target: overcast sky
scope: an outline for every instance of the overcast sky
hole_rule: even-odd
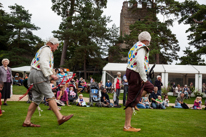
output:
[[[3,5],[5,11],[8,12],[10,11],[8,7],[8,6],[13,5],[16,3],[19,5],[21,5],[32,14],[31,22],[37,26],[40,27],[40,30],[32,32],[36,35],[45,40],[53,36],[52,31],[54,30],[58,30],[59,25],[61,21],[61,17],[59,16],[51,10],[52,3],[51,0],[0,0]],[[112,22],[108,24],[108,27],[111,27],[113,23],[114,25],[115,23],[118,28],[120,25],[120,14],[124,0],[108,0],[107,7],[104,11],[104,15],[112,17],[111,18]],[[175,22],[173,27],[171,27],[172,32],[176,35],[179,42],[180,48],[179,56],[183,56],[184,55],[182,51],[185,50],[185,47],[189,47],[187,37],[188,34],[185,33],[186,29],[190,26],[188,26],[181,24],[180,25],[176,22]],[[206,0],[196,0],[201,4],[205,4],[206,6]],[[164,16],[158,16],[162,21],[163,17]],[[172,64],[173,64],[177,63],[176,62],[175,60]],[[178,1],[182,2],[185,0],[180,0]]]

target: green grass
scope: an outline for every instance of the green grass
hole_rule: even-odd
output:
[[[13,85],[13,94],[18,95],[24,95],[22,94],[26,93],[27,89],[23,86],[21,86]]]
[[[133,115],[132,122],[132,127],[137,127],[142,129],[141,132],[136,133],[126,132],[122,131],[124,123],[125,115],[123,108],[107,108],[89,107],[91,108],[73,106],[71,107],[62,107],[61,113],[65,115],[74,114],[74,117],[66,123],[60,126],[58,126],[56,118],[52,112],[46,109],[49,107],[41,104],[40,106],[43,111],[42,116],[38,117],[38,111],[35,112],[32,118],[32,122],[36,124],[40,124],[42,126],[39,128],[26,128],[21,126],[25,118],[29,104],[22,102],[8,102],[8,106],[2,106],[2,109],[6,111],[0,118],[0,137],[29,137],[27,136],[35,137],[50,137],[54,136],[61,137],[67,136],[100,137],[138,137],[136,136],[145,137],[190,137],[194,136],[201,137],[205,136],[206,126],[206,117],[205,119],[206,111],[204,110],[186,110],[182,109],[168,108],[165,110],[160,110],[142,109],[138,111],[136,115]]]
[[[13,94],[19,95],[23,95],[27,90],[24,86],[20,86],[14,85],[13,88]],[[192,97],[189,99],[185,99],[184,102],[188,104],[193,104],[195,99],[196,98]],[[177,97],[171,96],[169,96],[170,103],[175,103],[175,101]],[[82,93],[84,97],[89,97],[89,93]],[[120,93],[120,97],[119,95],[120,100],[123,100],[123,93]],[[109,94],[111,93],[108,94],[110,99],[113,99],[113,94]]]

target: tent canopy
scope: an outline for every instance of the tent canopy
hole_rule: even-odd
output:
[[[21,67],[11,68],[12,71],[17,72],[26,73],[24,72],[29,73],[30,73],[31,67],[32,66],[23,66]]]
[[[174,65],[160,64],[156,64],[155,69],[154,67],[154,72],[157,73],[161,73],[165,72],[166,73],[172,73],[189,74],[196,74],[200,73],[202,74],[206,74],[206,66],[201,66],[185,65]],[[103,69],[103,71],[112,72],[119,72],[117,71],[123,72],[125,73],[127,65],[126,63],[108,63]],[[153,64],[150,64],[150,68],[151,68]]]

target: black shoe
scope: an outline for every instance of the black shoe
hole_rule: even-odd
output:
[[[174,106],[171,107],[174,108]]]
[[[6,103],[2,104],[8,106],[8,104]]]

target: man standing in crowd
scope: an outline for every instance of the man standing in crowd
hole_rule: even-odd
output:
[[[53,52],[57,49],[59,45],[59,41],[55,38],[51,38],[46,44],[46,45],[40,48],[37,52],[34,58],[31,63],[31,69],[30,74],[28,80],[28,85],[34,84],[33,85],[31,89],[33,98],[32,99],[32,103],[30,104],[26,118],[22,126],[25,127],[40,127],[40,125],[36,125],[32,123],[31,122],[31,118],[36,109],[39,105],[43,99],[45,97],[51,109],[54,113],[56,116],[58,120],[58,124],[60,125],[69,120],[73,115],[64,116],[60,113],[55,100],[55,97],[50,86],[50,78],[54,80],[58,80],[57,76],[52,73],[54,64]]]
[[[155,84],[154,86],[158,87],[158,92],[161,96],[161,86],[163,86],[161,76],[159,74],[157,77],[157,81],[156,79]]]
[[[123,98],[123,106],[125,106],[127,94],[128,92],[128,82],[126,77],[126,73],[123,77],[124,93]]]
[[[125,124],[123,130],[125,131],[138,132],[142,129],[134,128],[131,125],[131,120],[133,111],[135,111],[134,107],[139,103],[141,96],[143,96],[148,93],[152,92],[154,88],[153,84],[148,81],[146,75],[149,71],[149,50],[148,46],[150,45],[151,38],[150,34],[146,31],[144,31],[139,34],[138,39],[139,41],[136,43],[134,45],[130,50],[128,53],[128,62],[127,66],[126,75],[128,82],[129,87],[128,90],[128,94],[125,111]]]

